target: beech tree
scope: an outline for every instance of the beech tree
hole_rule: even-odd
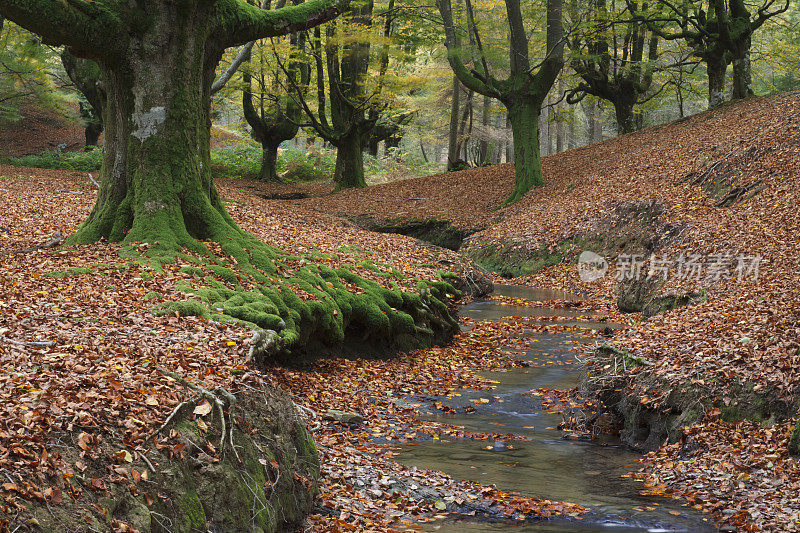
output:
[[[517,202],[530,188],[544,184],[541,167],[538,131],[538,119],[542,104],[563,66],[563,53],[564,47],[562,13],[563,0],[547,0],[546,45],[544,57],[538,65],[531,65],[529,49],[530,45],[519,0],[505,0],[510,48],[510,71],[508,77],[502,80],[495,77],[490,70],[489,57],[484,49],[472,6],[471,0],[466,1],[467,23],[472,52],[471,57],[465,58],[464,50],[460,46],[450,0],[436,0],[443,19],[448,60],[457,78],[467,89],[500,101],[507,109],[511,123],[514,146],[515,187],[505,204]],[[471,60],[473,67],[466,66]]]
[[[262,161],[259,178],[265,181],[278,181],[277,169],[277,158],[279,145],[284,141],[293,139],[297,134],[302,113],[301,108],[285,87],[289,84],[295,85],[302,91],[307,89],[310,79],[310,66],[307,60],[301,57],[305,43],[305,33],[299,32],[291,35],[286,43],[271,42],[271,47],[265,44],[256,48],[257,60],[248,57],[242,71],[242,105],[244,117],[252,129],[252,135],[262,146]],[[288,44],[289,49],[288,53],[289,59],[286,65],[279,65],[277,61],[268,59],[265,54],[276,56],[280,53],[276,47],[280,44]],[[276,8],[283,7],[281,2]]]
[[[732,97],[737,100],[753,94],[750,52],[753,34],[770,19],[787,11],[791,0],[762,0],[757,6],[752,6],[744,0],[686,0],[670,1],[658,0],[648,8],[646,4],[640,6],[632,0],[626,0],[633,15],[647,24],[649,29],[665,40],[683,40],[693,51],[694,55],[706,64],[708,76],[708,98],[709,108],[716,108],[724,102],[725,77],[728,64],[733,64],[733,82]]]
[[[588,94],[611,102],[615,110],[618,134],[625,134],[639,129],[640,125],[634,112],[635,106],[648,100],[658,55],[658,35],[650,31],[645,23],[630,16],[626,9],[618,13],[603,0],[595,0],[586,8],[578,8],[575,2],[570,10],[575,20],[588,15],[588,20],[577,30],[572,33],[568,42],[572,53],[570,64],[581,79],[580,83],[568,92],[567,103],[575,104]]]
[[[378,117],[367,117],[372,99],[366,89],[370,60],[370,44],[369,33],[372,27],[374,2],[370,0],[360,0],[351,4],[344,16],[326,26],[324,43],[320,28],[315,29],[311,41],[316,87],[316,111],[304,97],[305,89],[297,83],[291,84],[293,95],[302,107],[311,126],[320,137],[337,148],[334,181],[338,188],[366,187],[363,158],[364,147]]]
[[[239,0],[0,0],[0,15],[41,36],[47,44],[66,45],[73,55],[97,61],[107,96],[104,112],[105,146],[101,186],[95,208],[70,239],[71,243],[86,243],[99,240],[135,242],[159,242],[162,247],[197,247],[195,239],[221,241],[232,235],[243,234],[222,205],[210,175],[210,95],[216,67],[225,49],[265,37],[284,35],[312,27],[336,17],[348,0],[315,0],[269,12]]]

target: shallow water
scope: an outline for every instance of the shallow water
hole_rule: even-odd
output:
[[[504,372],[488,372],[482,374],[498,382],[494,391],[460,391],[459,395],[438,399],[460,411],[468,404],[475,408],[475,413],[444,414],[440,411],[431,412],[430,418],[462,426],[474,431],[524,435],[529,441],[437,440],[406,445],[401,448],[399,459],[406,464],[443,471],[455,478],[473,480],[539,498],[576,503],[592,508],[590,516],[580,521],[548,521],[536,524],[480,523],[448,520],[427,525],[426,530],[444,532],[618,532],[676,531],[695,532],[712,532],[718,529],[703,521],[703,515],[673,500],[640,496],[641,485],[620,475],[637,468],[636,458],[641,457],[609,440],[601,444],[564,440],[562,431],[555,429],[562,418],[561,414],[545,411],[541,397],[530,392],[541,387],[570,388],[578,384],[581,368],[575,359],[574,342],[585,342],[585,338],[574,334],[532,334],[529,349],[520,359],[530,361],[531,366]],[[476,311],[490,316],[510,307],[493,304],[501,310],[492,309],[489,302],[475,302],[464,306],[463,314],[472,316]],[[554,316],[567,316],[562,309],[547,309]],[[542,292],[534,291],[526,293],[532,297]]]

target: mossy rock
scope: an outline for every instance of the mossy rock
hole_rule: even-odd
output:
[[[37,531],[57,532],[70,531],[111,530],[113,520],[119,520],[144,533],[215,531],[225,532],[290,531],[300,526],[315,504],[319,474],[319,459],[311,434],[299,419],[289,396],[275,389],[267,388],[260,393],[250,392],[238,394],[233,409],[237,421],[232,436],[239,458],[226,446],[216,459],[201,451],[207,441],[219,444],[220,426],[218,418],[212,414],[204,418],[209,430],[201,434],[192,414],[193,404],[181,411],[171,429],[179,433],[178,439],[186,444],[182,456],[162,454],[153,449],[148,455],[155,472],[138,459],[129,466],[140,472],[148,471],[149,481],[138,483],[136,496],[128,490],[127,484],[111,484],[103,497],[74,500],[65,497],[60,505],[32,502],[28,513],[39,525]],[[82,481],[107,470],[108,464],[102,460],[90,462],[85,476],[72,478],[70,482],[80,485]],[[113,451],[126,448],[113,435],[103,439],[104,457],[113,457]],[[80,450],[59,448],[67,460],[78,460]]]

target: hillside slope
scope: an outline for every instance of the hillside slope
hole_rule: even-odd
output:
[[[610,408],[625,418],[627,441],[646,449],[666,444],[646,458],[646,468],[639,474],[655,491],[676,495],[713,512],[719,522],[752,531],[797,531],[800,505],[792,496],[800,487],[800,469],[787,450],[800,391],[800,194],[797,183],[800,160],[800,93],[790,93],[739,102],[680,121],[545,158],[546,185],[529,193],[519,204],[494,211],[511,190],[512,168],[508,165],[476,169],[304,200],[300,204],[334,214],[382,219],[440,217],[463,229],[483,228],[466,240],[460,251],[494,269],[525,275],[510,282],[573,290],[592,296],[597,306],[612,308],[634,293],[652,302],[692,303],[646,319],[638,313],[620,319],[629,324],[614,337],[614,348],[647,363],[614,382],[603,369],[607,361],[598,358],[594,378],[613,385],[616,394],[605,394]],[[581,281],[575,263],[583,249],[598,252],[610,263],[605,277],[590,283]],[[645,280],[649,269],[655,266],[654,277],[667,277],[665,284]]]

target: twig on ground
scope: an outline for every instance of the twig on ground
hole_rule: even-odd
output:
[[[98,189],[100,189],[100,185],[94,178],[91,173],[87,173],[89,178],[96,187]]]
[[[0,335],[0,341],[6,342],[12,344],[20,346],[35,347],[51,347],[57,344],[55,341],[20,341],[6,337],[7,336]]]

